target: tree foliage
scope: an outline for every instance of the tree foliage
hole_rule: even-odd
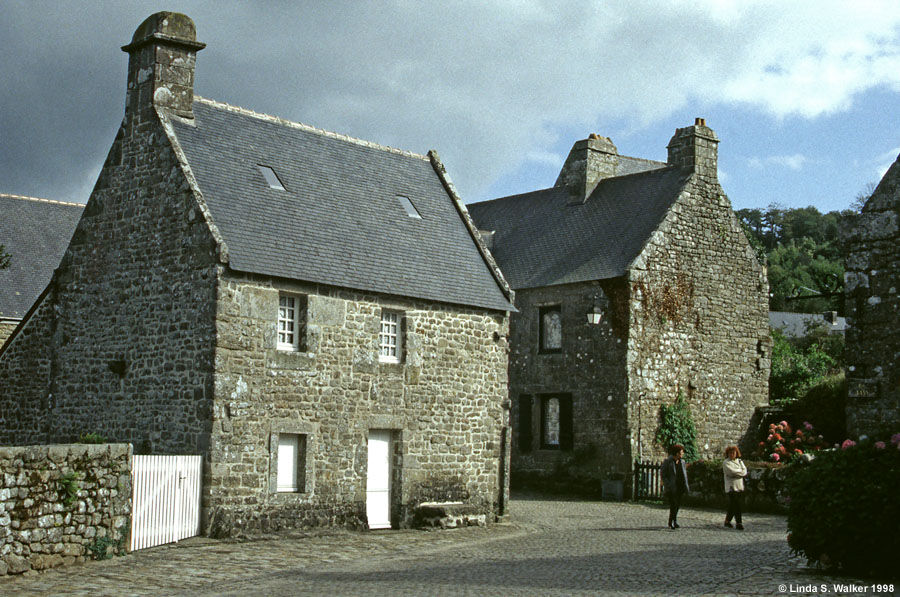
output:
[[[830,310],[842,311],[840,294],[843,286],[843,261],[845,249],[841,236],[841,230],[849,227],[875,186],[870,185],[856,197],[849,209],[824,213],[812,206],[801,208],[786,208],[774,202],[765,209],[740,209],[737,213],[748,239],[761,261],[767,263],[770,288],[770,311],[819,312]],[[813,296],[823,294],[831,296],[789,300],[794,297]]]
[[[830,335],[823,330],[809,330],[806,337],[796,340],[789,340],[780,330],[772,329],[773,348],[769,387],[770,403],[786,405],[803,398],[810,389],[825,382],[828,377],[839,374],[843,361],[843,335]]]

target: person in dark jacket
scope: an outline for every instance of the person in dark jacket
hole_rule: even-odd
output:
[[[677,517],[683,495],[689,491],[686,467],[683,457],[685,448],[679,444],[674,444],[668,449],[669,457],[661,464],[661,478],[663,483],[665,495],[670,507],[669,513],[668,528],[677,529],[681,527],[677,521]]]

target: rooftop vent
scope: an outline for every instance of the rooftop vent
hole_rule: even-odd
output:
[[[421,216],[409,198],[405,196],[399,195],[397,197],[409,217],[417,219],[421,219]]]
[[[271,188],[279,190],[286,190],[281,181],[275,172],[271,167],[263,165],[258,165],[259,170],[263,175]]]

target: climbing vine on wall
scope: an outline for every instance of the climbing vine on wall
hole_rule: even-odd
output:
[[[689,405],[685,401],[683,392],[679,391],[675,401],[672,405],[660,405],[660,423],[656,433],[656,441],[666,449],[673,444],[682,444],[685,449],[685,460],[689,462],[696,460],[698,457],[696,445],[696,431]]]
[[[652,286],[643,280],[633,281],[632,290],[635,295],[639,294],[644,318],[653,318],[662,323],[678,323],[689,313],[694,301],[694,284],[689,274],[685,272],[678,272],[671,281],[666,281],[661,284]]]

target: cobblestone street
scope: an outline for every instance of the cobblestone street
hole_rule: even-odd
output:
[[[858,579],[822,575],[806,569],[802,561],[791,557],[785,539],[785,522],[782,516],[749,514],[744,532],[721,527],[722,512],[685,508],[679,518],[683,528],[674,532],[664,528],[667,513],[661,506],[552,499],[522,496],[512,501],[513,523],[490,527],[431,532],[419,531],[293,533],[240,542],[196,538],[174,545],[145,550],[115,559],[0,580],[0,594],[25,596],[64,595],[335,595],[745,595],[858,594],[862,591],[834,592],[834,584],[867,584]],[[801,589],[813,584],[817,591]]]

